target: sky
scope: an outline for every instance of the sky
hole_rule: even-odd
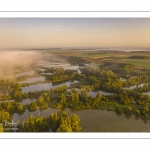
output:
[[[100,47],[98,48],[105,47],[127,47],[146,48],[150,48],[150,18],[0,18],[0,49],[25,49],[32,48],[30,49],[39,48],[52,48],[73,47]]]

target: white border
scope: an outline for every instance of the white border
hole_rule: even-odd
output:
[[[122,133],[104,132],[87,133],[55,133],[51,132],[41,133],[8,133],[4,132],[6,133],[0,133],[0,138],[9,139],[21,139],[19,138],[28,139],[60,139],[150,139],[150,133],[135,133],[129,132],[131,133],[126,132]]]
[[[150,17],[150,12],[0,12],[0,18],[11,18],[9,17],[18,18],[50,18],[68,18],[97,18],[101,17],[102,18],[133,18],[145,18]]]
[[[149,0],[106,0],[2,0],[4,1],[0,1],[0,10],[3,11],[100,11],[98,10],[105,11],[149,11]]]

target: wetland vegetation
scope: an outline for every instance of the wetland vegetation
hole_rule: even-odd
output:
[[[148,51],[141,52],[129,51],[131,52],[118,51],[96,50],[98,51],[76,50],[60,50],[44,50],[36,52],[47,57],[35,61],[26,66],[21,65],[13,68],[12,76],[8,78],[4,73],[0,81],[0,123],[5,123],[5,121],[14,121],[18,122],[18,128],[15,132],[83,132],[98,132],[107,131],[111,132],[120,131],[120,132],[133,131],[137,132],[144,131],[149,132],[150,108],[150,58],[149,60],[150,52]],[[116,125],[114,121],[112,128],[106,124],[110,124],[111,116],[116,120]],[[2,130],[7,128],[1,125],[0,132],[11,132],[11,130]],[[123,124],[118,118],[122,119],[124,123],[129,125],[124,129]],[[133,123],[135,123],[139,122],[134,129]],[[115,129],[114,126],[118,127],[119,131]],[[100,122],[101,117],[104,122]],[[91,124],[91,119],[95,123]]]

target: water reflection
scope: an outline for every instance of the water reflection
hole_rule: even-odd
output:
[[[129,119],[131,118],[131,114],[125,114],[125,116],[128,120]]]
[[[52,63],[45,62],[37,64],[39,65],[46,68],[54,67],[55,68],[62,67],[66,70],[77,70],[79,74],[80,72],[81,74],[80,68],[84,68],[82,67],[77,66],[79,65],[75,66],[71,66],[71,64],[57,63]],[[41,68],[38,70],[43,71],[45,70]]]
[[[126,116],[121,114],[122,113],[117,113],[112,111],[108,111],[104,110],[105,111],[99,110],[95,110],[89,109],[81,110],[65,109],[69,117],[71,114],[75,114],[78,115],[80,118],[80,124],[82,127],[81,133],[82,132],[149,132],[150,125],[147,123],[150,121],[144,121],[140,118],[137,120],[135,120],[135,116],[134,115],[130,115],[130,118],[127,114]],[[31,115],[36,116],[34,117],[43,116],[48,116],[52,113],[55,113],[61,110],[59,109],[47,108],[47,109],[40,111],[40,109],[38,109],[34,112],[29,112],[27,109],[20,117],[19,115],[15,113],[13,116],[13,120],[15,121],[19,120],[22,121],[27,117]]]
[[[70,86],[71,82],[65,82],[67,83],[63,83],[58,85],[54,85],[51,83],[47,83],[32,85],[24,87],[22,87],[22,92],[25,93],[26,92],[27,93],[31,91],[38,91],[49,90],[51,88],[55,89],[59,86],[66,85],[68,88]]]
[[[44,110],[37,109],[36,111],[31,112],[27,110],[24,112],[23,113],[21,116],[19,114],[15,113],[14,113],[12,117],[13,119],[13,121],[17,121],[20,120],[21,122],[31,115],[35,117],[44,116],[48,116],[52,113],[55,113],[59,111],[59,109],[48,108]]]
[[[35,99],[23,99],[20,103],[21,105],[25,105],[30,104],[33,102],[38,101]]]
[[[148,120],[144,120],[142,121],[146,124],[148,124]]]
[[[116,112],[117,117],[118,116],[122,116],[122,113]]]
[[[66,70],[77,70],[79,74],[80,72],[81,74],[81,72],[80,68],[84,68],[83,67],[75,66],[64,66],[66,67],[62,67]]]
[[[108,95],[112,95],[112,93],[108,93],[100,90],[98,92],[90,91],[88,93],[89,96],[93,98],[96,97],[97,93],[99,92],[101,94],[105,96]]]
[[[140,117],[137,115],[135,115],[135,120],[139,120]]]

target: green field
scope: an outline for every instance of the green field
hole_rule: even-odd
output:
[[[96,59],[101,59],[102,62],[103,60],[106,61],[108,59],[115,62],[117,61],[118,63],[133,64],[136,66],[145,67],[150,67],[150,52],[140,53],[136,52],[138,53],[132,52],[134,53],[129,52],[131,53],[127,52],[119,52],[115,53],[115,52],[110,53],[112,52],[104,53],[98,53],[92,52],[94,53],[84,52],[85,53],[81,52],[83,53],[78,53],[77,55],[85,59],[87,58],[88,59],[93,59],[93,61]],[[133,56],[134,55],[138,55],[149,56],[149,59],[130,59],[129,56]]]
[[[150,59],[145,60],[135,59],[122,59],[121,61],[122,63],[131,64],[135,64],[133,65],[137,66],[150,67]]]
[[[101,51],[103,52],[84,50],[70,50],[72,51],[66,50],[62,50],[61,52],[59,51],[51,51],[51,53],[61,56],[65,56],[68,57],[70,56],[79,57],[85,60],[90,62],[91,63],[95,63],[99,64],[100,63],[109,61],[117,63],[133,64],[137,67],[147,67],[149,68],[150,66],[150,52],[124,52],[120,51],[116,52],[114,51],[110,52],[106,51],[107,52]],[[133,56],[135,55],[141,56],[148,56],[149,58],[149,59],[132,59],[128,57]]]

